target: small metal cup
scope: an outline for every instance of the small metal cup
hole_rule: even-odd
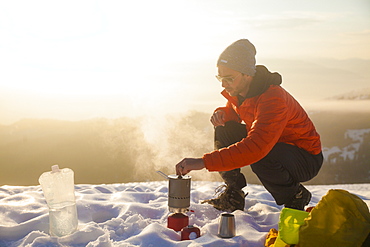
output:
[[[233,214],[225,213],[224,212],[221,216],[219,224],[218,236],[222,238],[231,238],[235,236],[236,229],[235,224],[235,218]]]

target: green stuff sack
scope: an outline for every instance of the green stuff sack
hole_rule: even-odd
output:
[[[310,213],[304,211],[287,208],[283,208],[280,215],[280,218],[278,226],[279,226],[279,234],[277,240],[278,243],[281,240],[285,243],[290,245],[299,243],[299,234],[300,226],[304,224],[304,220],[309,214]],[[275,247],[279,247],[279,244],[276,244]]]
[[[305,247],[360,247],[370,232],[370,216],[369,209],[364,201],[357,196],[350,193],[344,190],[329,190],[328,192],[320,201],[310,213],[305,222],[300,228],[299,233],[299,247]]]

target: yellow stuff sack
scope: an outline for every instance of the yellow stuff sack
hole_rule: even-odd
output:
[[[370,232],[370,216],[369,209],[364,201],[357,196],[350,193],[344,190],[329,190],[327,194],[323,197],[310,213],[301,227],[299,231],[299,247],[313,247],[360,247]]]

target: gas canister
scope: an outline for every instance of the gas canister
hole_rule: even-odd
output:
[[[192,240],[197,238],[200,237],[200,229],[192,225],[189,225],[185,227],[181,230],[181,240]]]

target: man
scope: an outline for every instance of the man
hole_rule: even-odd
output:
[[[246,39],[241,39],[228,46],[220,56],[217,63],[218,71],[217,79],[222,83],[223,90],[222,95],[228,100],[226,106],[217,108],[210,119],[215,128],[215,151],[206,154],[201,158],[185,158],[176,165],[176,173],[183,176],[193,170],[199,170],[205,168],[209,171],[218,171],[225,183],[225,189],[217,198],[204,201],[212,205],[219,210],[232,212],[236,210],[244,210],[245,204],[245,195],[242,188],[247,185],[246,180],[240,168],[249,165],[265,187],[272,195],[278,205],[301,210],[310,202],[311,194],[301,183],[309,180],[316,176],[320,169],[323,161],[320,138],[306,112],[292,96],[280,86],[282,80],[280,74],[269,72],[265,66],[255,65],[255,57],[256,51],[254,45]]]

